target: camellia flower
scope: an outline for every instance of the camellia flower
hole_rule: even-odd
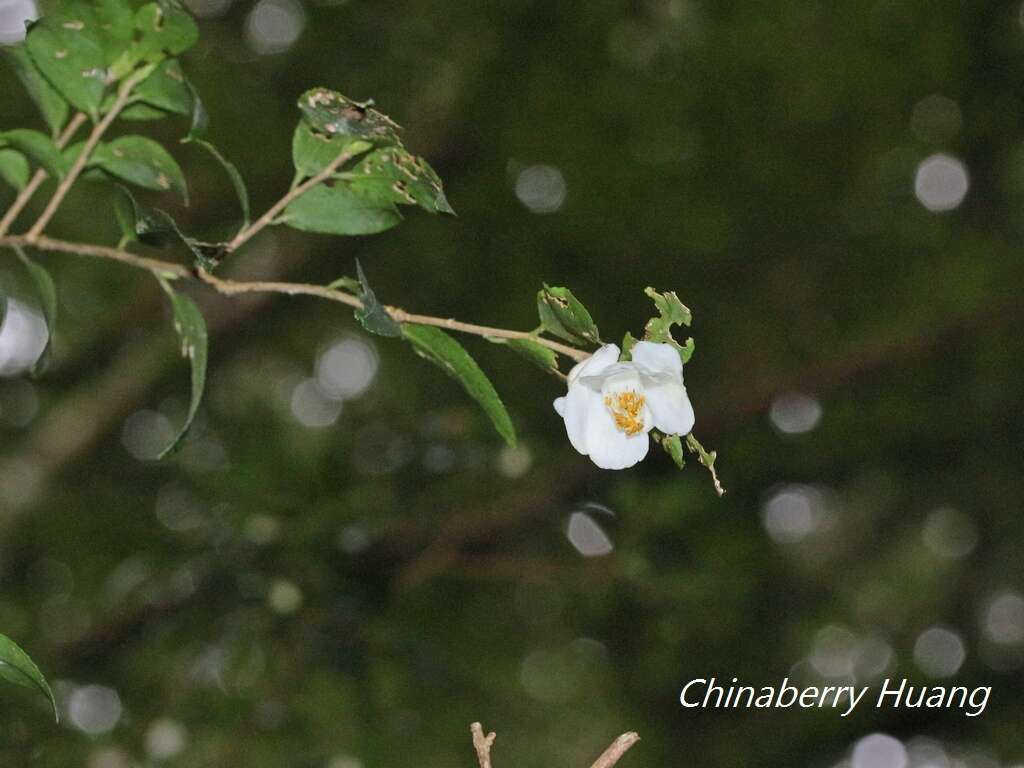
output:
[[[592,459],[602,469],[623,469],[633,466],[646,456],[649,446],[648,433],[653,427],[668,435],[685,435],[693,429],[695,415],[683,383],[682,364],[678,351],[669,344],[640,341],[632,347],[632,361],[619,362],[620,349],[614,344],[604,345],[589,358],[576,365],[568,375],[568,395],[554,400],[554,408],[564,419],[569,440],[576,450]]]

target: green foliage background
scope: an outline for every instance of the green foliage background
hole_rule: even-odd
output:
[[[987,605],[1002,590],[1024,590],[1020,566],[1022,438],[1021,237],[1024,232],[1024,37],[1017,4],[938,2],[444,2],[305,4],[306,31],[286,53],[258,56],[244,42],[249,2],[236,0],[222,17],[201,20],[202,40],[184,61],[212,116],[209,136],[245,175],[257,212],[289,185],[296,96],[318,83],[376,103],[406,127],[407,145],[438,169],[458,219],[410,213],[402,226],[377,236],[341,240],[282,230],[264,236],[227,271],[327,283],[362,262],[381,300],[418,311],[515,328],[533,328],[539,282],[571,286],[609,338],[640,332],[650,313],[646,285],[675,290],[694,312],[698,348],[685,373],[702,441],[718,448],[727,497],[716,498],[704,473],[655,455],[633,472],[601,473],[571,449],[551,405],[561,385],[494,344],[466,341],[510,408],[531,468],[516,478],[500,471],[503,446],[465,394],[399,342],[373,337],[380,365],[374,385],[325,430],[298,425],[280,392],[311,373],[317,352],[346,332],[368,339],[342,308],[299,299],[225,300],[197,291],[212,332],[208,397],[181,456],[166,463],[137,462],[121,440],[126,417],[157,405],[177,424],[186,412],[187,377],[159,287],[145,274],[82,259],[46,257],[59,289],[62,321],[45,379],[0,381],[0,629],[29,650],[65,702],[77,684],[116,689],[124,711],[114,731],[94,737],[48,718],[45,700],[8,685],[0,696],[0,762],[6,765],[103,765],[115,749],[144,765],[153,722],[169,717],[187,729],[186,749],[162,765],[327,766],[346,755],[367,766],[472,766],[467,724],[477,718],[498,732],[495,764],[586,766],[618,732],[637,729],[644,739],[622,765],[777,766],[836,764],[864,734],[925,735],[1010,765],[1024,760],[1019,734],[1024,645],[994,645],[983,632]],[[957,629],[968,651],[956,683],[995,686],[985,715],[865,709],[844,721],[835,712],[684,712],[676,701],[684,681],[710,675],[772,685],[805,663],[823,628],[837,625],[892,646],[892,674],[929,681],[913,660],[915,639],[934,624]],[[190,181],[191,207],[161,199],[191,233],[223,236],[239,215],[229,179],[197,146],[173,147]],[[764,503],[788,482],[818,486],[827,523],[799,543],[778,544],[761,524]],[[936,151],[960,157],[970,173],[971,190],[957,211],[931,214],[914,198],[914,168]],[[117,242],[112,198],[80,190],[70,196],[50,229],[70,239]],[[980,543],[965,559],[938,559],[921,538],[930,513],[951,506],[974,520]],[[534,215],[515,196],[517,173],[539,162],[561,170],[568,194],[557,213]],[[767,415],[777,394],[793,390],[819,397],[824,416],[809,434],[782,435]],[[615,548],[606,557],[582,558],[564,536],[568,514],[594,507]],[[8,67],[0,71],[4,128],[39,124]],[[955,101],[963,118],[958,130],[912,120],[917,104],[934,93]],[[285,615],[271,607],[276,583],[299,587],[302,606]],[[31,294],[12,257],[0,266],[5,288]],[[150,126],[170,144],[188,130],[185,119]]]

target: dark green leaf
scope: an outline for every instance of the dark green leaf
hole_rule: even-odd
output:
[[[141,82],[135,89],[136,96],[148,105],[176,114],[191,115],[193,108],[192,93],[187,83],[179,61],[175,59],[167,59],[156,68],[151,75]]]
[[[45,268],[28,258],[20,249],[18,254],[25,266],[34,284],[41,308],[47,327],[48,335],[45,347],[32,369],[32,375],[39,375],[44,371],[48,364],[52,341],[56,326],[58,307],[57,293],[55,284],[49,273]]]
[[[11,149],[0,149],[0,178],[19,191],[23,189],[29,180],[30,168],[28,161],[21,153]]]
[[[183,233],[171,216],[160,209],[153,209],[140,205],[125,187],[118,185],[120,194],[115,199],[115,214],[126,240],[137,240],[148,245],[163,246],[174,243],[181,243],[190,250],[197,264],[208,271],[213,271],[226,251],[223,243],[203,243]]]
[[[514,446],[516,441],[514,428],[506,409],[490,381],[464,348],[452,337],[440,329],[429,326],[407,324],[402,326],[403,335],[411,342],[416,352],[437,365],[462,384],[466,390],[480,405],[491,420],[496,429],[509,446]]]
[[[391,337],[402,337],[402,327],[390,315],[385,308],[377,299],[369,285],[364,272],[358,259],[356,265],[360,292],[359,296],[364,308],[355,311],[355,316],[366,330],[379,335]]]
[[[200,96],[192,83],[186,79],[185,83],[190,92],[191,100],[191,124],[189,132],[184,141],[190,141],[199,139],[205,137],[209,123],[209,116]]]
[[[36,66],[32,60],[25,45],[2,49],[12,63],[19,80],[39,109],[45,121],[55,136],[60,131],[68,118],[69,108],[67,101],[53,87]]]
[[[102,33],[98,19],[90,6],[78,1],[63,4],[31,27],[26,38],[26,46],[34,64],[56,90],[70,103],[96,120],[105,91],[106,63]]]
[[[355,157],[373,147],[365,140],[343,135],[330,136],[316,131],[305,122],[300,121],[293,136],[292,150],[294,166],[301,177],[310,177],[315,175],[337,159],[343,152],[350,157]]]
[[[187,188],[183,173],[178,164],[163,146],[149,138],[140,136],[125,136],[97,146],[89,165],[99,168],[116,177],[150,190],[160,191],[173,190],[179,192],[187,202]]]
[[[124,120],[141,121],[148,121],[161,120],[168,117],[170,113],[143,103],[137,103],[127,107],[120,113],[119,117]]]
[[[171,443],[157,457],[162,459],[177,450],[192,424],[201,402],[205,386],[208,348],[208,337],[205,321],[198,307],[191,298],[176,292],[165,279],[160,281],[171,300],[174,318],[175,329],[181,340],[183,356],[191,362],[191,395],[189,407],[185,422],[178,434]]]
[[[586,309],[566,287],[550,287],[546,285],[537,295],[538,311],[541,323],[546,331],[574,343],[589,342],[596,344],[601,343],[598,329]]]
[[[357,164],[349,177],[351,190],[380,203],[395,203],[417,205],[432,213],[455,214],[444,194],[440,178],[424,159],[413,155],[401,147],[391,147],[377,150],[368,155]]]
[[[294,228],[305,231],[341,235],[361,235],[379,233],[396,225],[403,219],[393,204],[379,205],[367,200],[339,182],[330,187],[325,184],[317,185],[290,203],[282,216],[282,222]]]
[[[371,107],[369,102],[365,103],[356,102],[334,91],[324,88],[315,88],[304,93],[297,102],[308,123],[318,132],[332,136],[340,136],[364,139],[378,146],[385,146],[399,143],[399,126],[386,116]]]
[[[251,218],[249,197],[244,180],[234,164],[227,160],[214,145],[204,139],[187,137],[184,141],[188,143],[196,144],[204,149],[217,159],[226,172],[231,182],[237,196],[243,216],[243,227],[248,227]]]
[[[51,175],[58,178],[63,177],[68,166],[61,152],[56,146],[51,138],[38,131],[27,129],[16,129],[0,133],[0,146],[7,145],[18,150],[39,164]]]
[[[558,372],[558,358],[555,352],[533,340],[525,339],[512,339],[497,337],[487,337],[489,341],[506,346],[514,351],[540,368],[549,372]]]
[[[45,695],[51,704],[55,718],[59,721],[59,712],[54,695],[49,685],[39,669],[26,652],[7,636],[0,634],[0,678],[22,686],[36,689]]]

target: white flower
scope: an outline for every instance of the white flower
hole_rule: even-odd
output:
[[[678,351],[669,344],[640,341],[633,346],[631,362],[618,362],[620,349],[614,344],[604,345],[590,357],[573,368],[568,377],[568,394],[554,401],[555,410],[563,417],[570,442],[582,455],[589,455],[596,465],[605,469],[623,469],[633,466],[646,456],[649,446],[648,433],[653,427],[668,435],[687,435],[694,426],[694,412],[683,383],[682,364]]]

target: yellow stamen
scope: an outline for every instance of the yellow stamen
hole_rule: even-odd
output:
[[[616,427],[631,437],[643,431],[644,425],[641,414],[645,401],[644,396],[632,390],[628,390],[613,395],[609,395],[604,398],[604,403],[613,417]]]

